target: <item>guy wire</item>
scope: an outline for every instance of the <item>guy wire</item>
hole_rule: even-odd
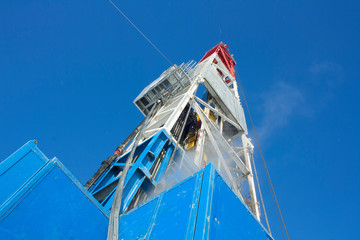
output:
[[[242,87],[240,79],[237,74],[237,79],[237,80],[239,84],[239,88],[243,96],[245,105],[249,116],[250,122],[251,122],[254,133],[259,150],[267,177],[270,190],[271,190],[274,203],[275,205],[275,202],[283,224],[287,237],[290,240],[290,239],[286,225],[280,208],[276,195],[270,176],[265,160],[262,149],[260,145],[259,141],[255,128],[249,109],[244,92],[243,88]],[[283,233],[282,228],[281,229],[282,235]],[[280,220],[279,222],[279,223],[281,227]],[[237,73],[237,71],[235,71],[236,75]],[[284,236],[284,234],[283,237],[285,240]]]
[[[109,0],[109,1],[117,10],[117,11],[121,13],[122,15],[135,29],[149,42],[161,55],[170,65],[173,65],[173,63],[159,50],[151,40],[147,37],[146,36],[130,19],[114,4],[112,0]]]

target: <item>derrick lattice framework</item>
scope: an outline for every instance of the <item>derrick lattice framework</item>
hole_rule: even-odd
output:
[[[254,147],[247,135],[247,128],[243,109],[239,97],[234,67],[236,63],[230,54],[227,45],[220,43],[206,53],[199,63],[193,61],[169,67],[161,76],[144,89],[133,102],[146,117],[154,106],[154,111],[147,122],[143,121],[125,141],[117,149],[113,155],[103,162],[100,168],[85,186],[100,204],[106,209],[110,211],[117,186],[129,154],[134,147],[136,149],[131,163],[131,167],[126,176],[121,203],[120,214],[125,213],[202,169],[211,162],[222,176],[254,214],[256,218],[260,221],[260,212],[255,189],[251,163],[251,159]],[[139,145],[133,139],[141,133]]]

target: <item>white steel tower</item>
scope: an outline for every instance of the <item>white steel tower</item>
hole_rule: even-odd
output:
[[[112,212],[115,207],[113,200],[119,201],[116,189],[121,186],[120,202],[121,208],[120,213],[126,212],[203,168],[208,164],[212,163],[238,195],[260,221],[260,212],[253,177],[251,162],[254,147],[248,137],[246,122],[239,96],[234,67],[236,63],[230,54],[227,45],[220,43],[206,53],[204,57],[197,63],[193,61],[178,66],[174,65],[162,73],[159,78],[154,81],[144,89],[133,102],[146,118],[123,143],[117,149],[113,155],[103,162],[100,168],[85,186],[102,205],[109,210],[113,205]],[[123,183],[120,176],[124,178]]]

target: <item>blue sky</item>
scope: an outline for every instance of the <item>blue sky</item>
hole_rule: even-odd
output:
[[[360,234],[360,191],[359,116],[359,87],[360,5],[355,1],[253,1],[114,1],[166,55],[174,63],[178,64],[193,59],[198,61],[210,48],[221,41],[228,44],[237,62],[237,68],[260,139],[291,239],[357,239]],[[132,102],[139,92],[167,68],[168,64],[125,20],[108,1],[0,1],[0,159],[4,159],[31,138],[38,140],[40,149],[49,157],[57,156],[82,183],[86,182],[101,164],[130,133],[143,118]],[[266,187],[265,177],[258,153],[256,153],[256,161],[274,235],[277,239],[281,238],[270,194]]]

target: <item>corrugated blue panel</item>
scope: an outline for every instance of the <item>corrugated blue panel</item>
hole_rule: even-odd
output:
[[[36,146],[35,141],[30,141],[27,143],[0,164],[0,206],[7,200],[17,191],[21,188],[21,186],[35,174],[48,160],[40,151]]]

